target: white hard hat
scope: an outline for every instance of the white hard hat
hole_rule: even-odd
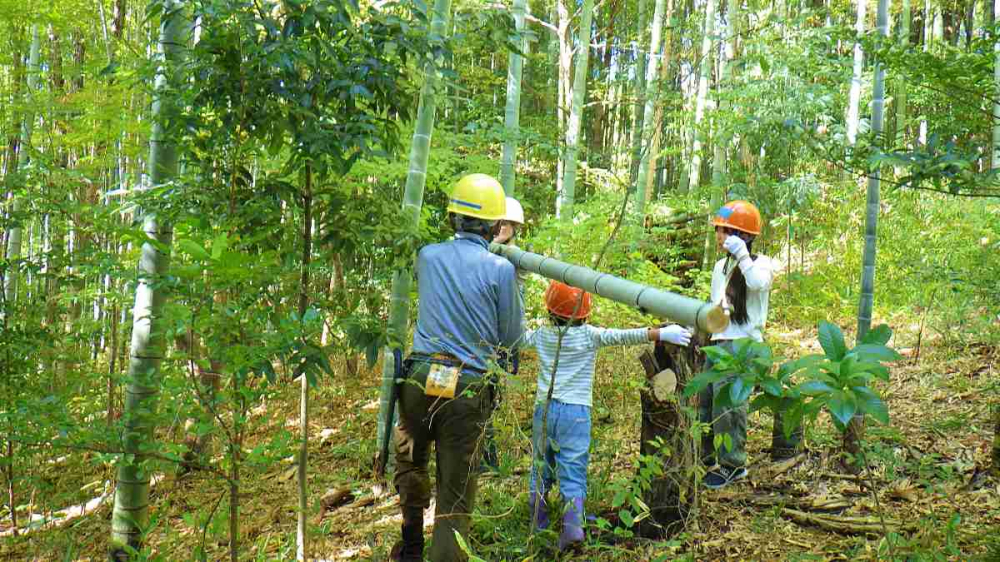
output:
[[[506,197],[506,212],[503,220],[505,220],[519,224],[524,224],[524,214],[522,206],[517,200],[511,197]]]

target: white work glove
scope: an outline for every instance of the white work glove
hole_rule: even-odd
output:
[[[750,256],[745,242],[739,237],[735,235],[729,235],[723,243],[723,248],[733,256],[737,263]]]
[[[680,346],[688,346],[691,340],[691,332],[685,328],[676,324],[675,324],[664,327],[658,329],[658,337],[659,341],[665,341],[672,344]]]

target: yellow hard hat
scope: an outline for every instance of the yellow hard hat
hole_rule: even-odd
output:
[[[506,211],[506,203],[504,191],[500,183],[494,178],[485,174],[474,173],[462,177],[452,189],[447,210],[451,213],[478,218],[491,221],[504,219]]]

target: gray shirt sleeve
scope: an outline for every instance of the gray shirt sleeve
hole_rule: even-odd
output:
[[[515,350],[523,335],[524,329],[524,318],[523,305],[516,277],[514,266],[506,262],[501,269],[498,297],[498,330],[500,342],[503,347],[511,350]]]

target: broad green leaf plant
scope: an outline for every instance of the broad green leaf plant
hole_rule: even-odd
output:
[[[842,330],[831,322],[819,322],[819,338],[824,354],[813,354],[775,366],[776,362],[768,345],[747,338],[736,340],[733,353],[719,346],[703,348],[713,366],[695,377],[685,388],[685,396],[691,396],[713,383],[723,383],[714,398],[726,407],[735,407],[749,400],[756,387],[763,392],[750,401],[750,411],[766,409],[783,414],[786,421],[784,429],[788,435],[806,420],[815,420],[824,409],[829,413],[836,428],[842,433],[846,431],[847,425],[855,414],[862,413],[883,424],[889,421],[888,407],[871,384],[876,378],[887,382],[891,373],[885,364],[899,359],[900,355],[887,345],[893,331],[886,325],[879,325],[868,332],[858,345],[848,350]]]

